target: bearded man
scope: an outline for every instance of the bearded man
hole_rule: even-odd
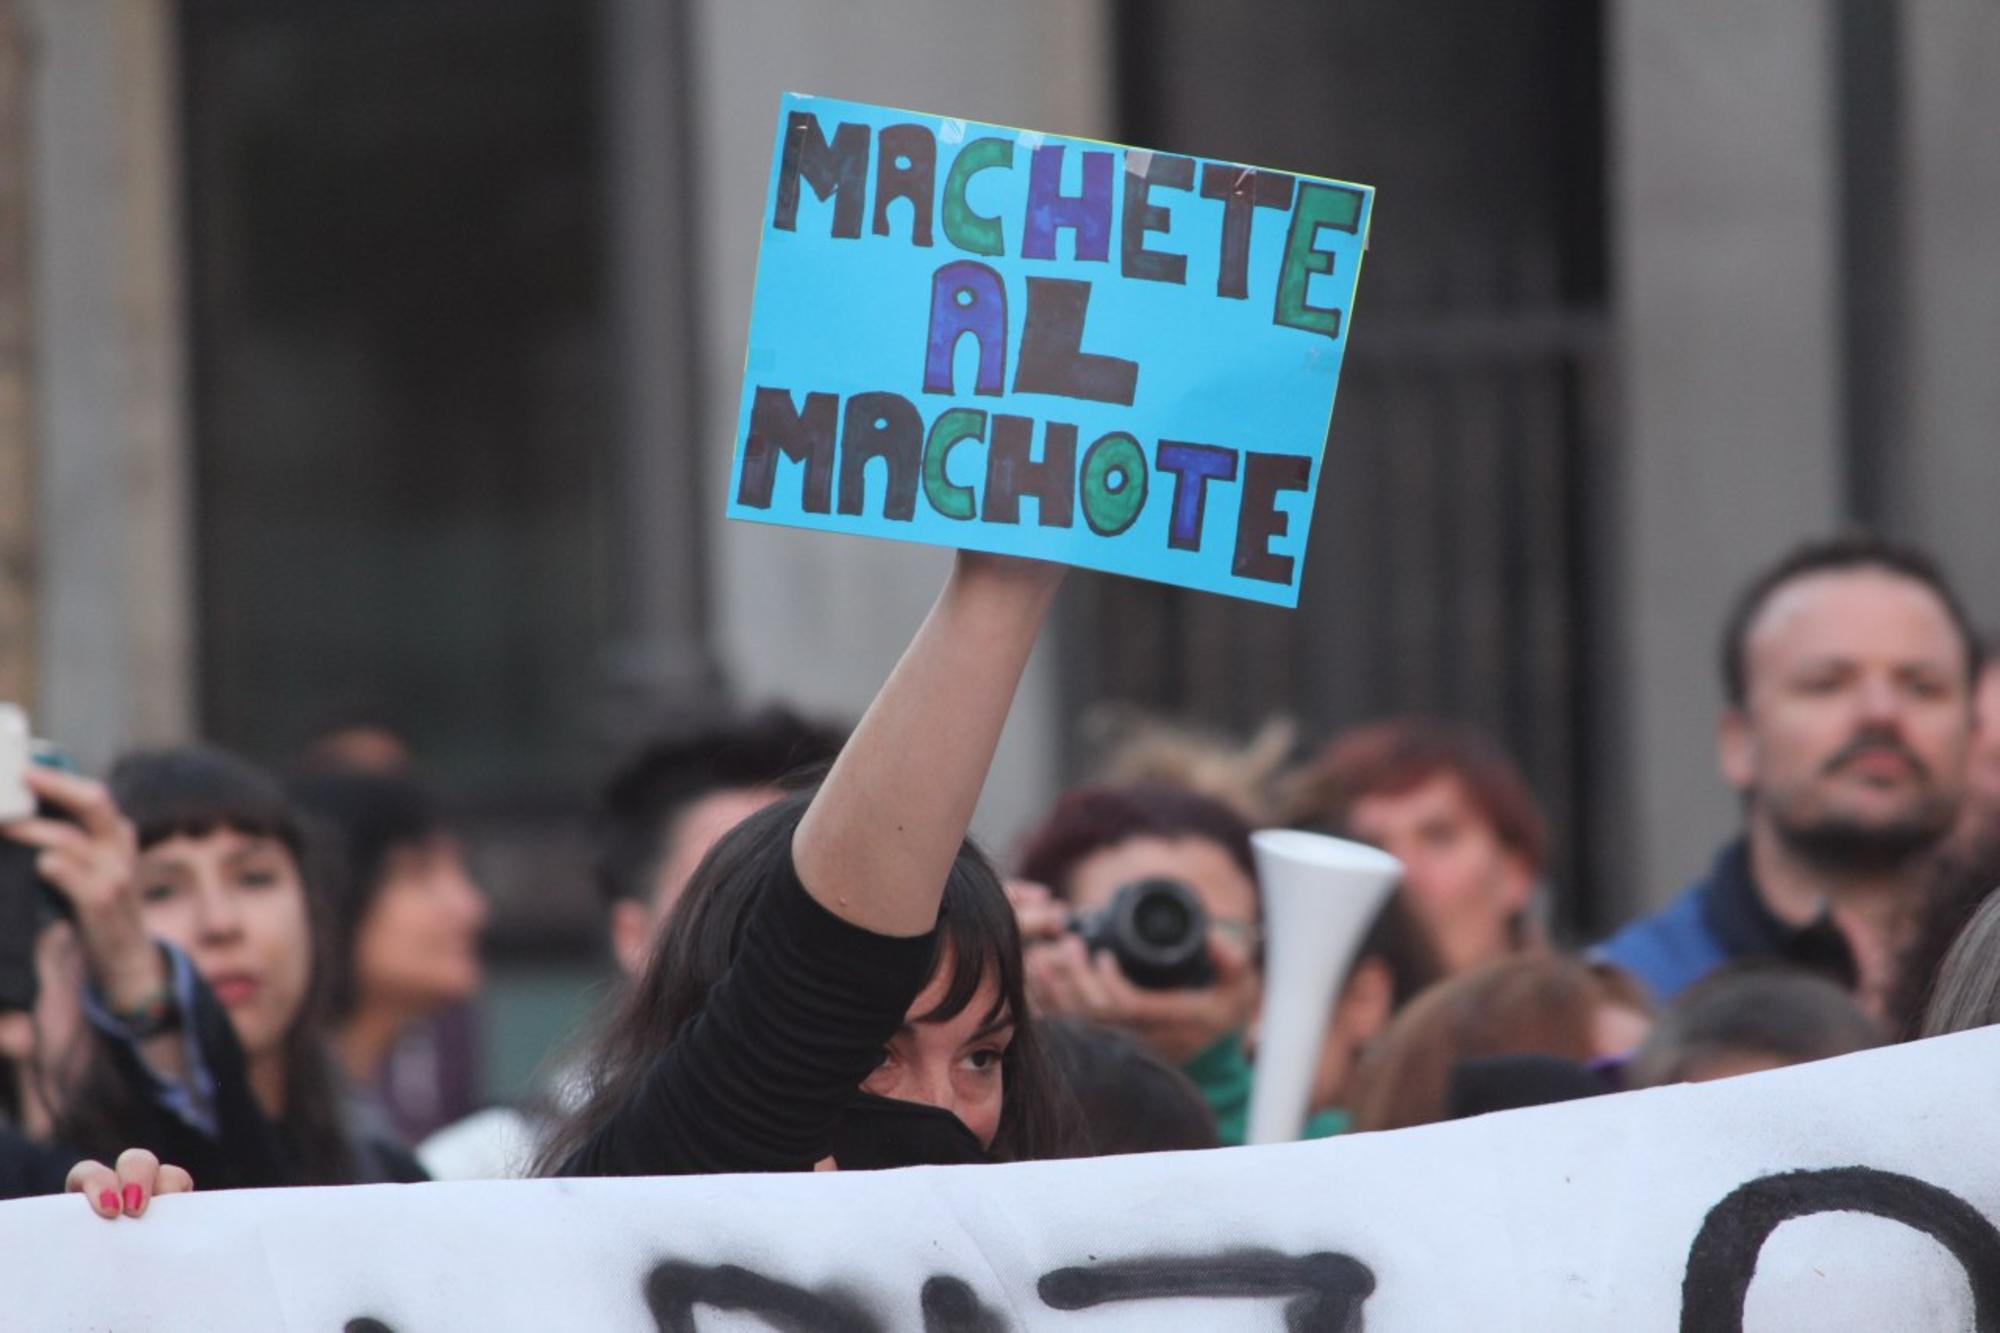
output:
[[[1935,562],[1919,551],[1858,535],[1813,543],[1792,552],[1745,588],[1725,626],[1720,657],[1726,702],[1718,732],[1720,771],[1742,797],[1746,827],[1672,906],[1626,928],[1603,945],[1599,955],[1637,975],[1664,1001],[1723,964],[1748,959],[1786,962],[1831,976],[1853,990],[1866,1008],[1882,1013],[1935,856],[1952,830],[1964,798],[1980,647],[1970,622]]]

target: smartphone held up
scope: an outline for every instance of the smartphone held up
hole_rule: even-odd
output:
[[[23,709],[14,703],[0,702],[0,825],[27,817],[35,813],[36,799],[24,780],[26,769],[32,758],[33,744],[28,717]]]
[[[31,1009],[37,995],[34,947],[43,927],[56,918],[70,914],[67,900],[46,883],[36,871],[37,850],[0,834],[0,1011]],[[70,767],[61,753],[33,739],[26,712],[17,705],[0,701],[0,826],[34,816],[69,818],[66,813],[38,801],[25,779],[29,764]]]

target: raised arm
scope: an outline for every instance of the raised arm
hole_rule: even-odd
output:
[[[766,884],[727,974],[707,994],[700,1014],[655,1055],[635,1093],[609,1079],[557,1138],[549,1157],[568,1176],[806,1169],[827,1155],[834,1118],[877,1063],[933,967],[930,933],[1025,662],[1062,578],[1061,567],[961,554],[942,594],[796,826],[785,882]],[[609,1038],[615,1050],[620,1036],[644,1026],[621,1016]],[[623,1013],[637,1013],[647,1002],[638,994]]]
[[[807,891],[836,916],[879,935],[923,935],[934,927],[946,878],[963,841],[1023,670],[1065,572],[1062,566],[960,551],[948,582],[910,645],[857,727],[798,828],[793,844],[794,864]]]
[[[136,883],[137,844],[134,832],[102,783],[49,768],[31,767],[23,779],[36,796],[67,811],[73,822],[38,816],[7,825],[3,835],[39,850],[36,871],[69,902],[88,964],[106,1009],[123,1025],[141,1024],[135,1045],[154,1069],[169,1081],[186,1078],[190,1067],[179,1023],[161,1027],[156,1017],[174,1009],[174,979],[167,959],[145,930]]]

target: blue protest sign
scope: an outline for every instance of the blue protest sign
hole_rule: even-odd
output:
[[[752,315],[728,512],[733,518],[1047,559],[1288,606],[1295,605],[1316,486],[1373,202],[1367,186],[788,93],[781,104]]]

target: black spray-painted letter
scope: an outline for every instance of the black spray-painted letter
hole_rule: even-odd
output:
[[[1746,1299],[1764,1245],[1780,1225],[1791,1220],[1831,1212],[1863,1213],[1899,1222],[1934,1238],[1957,1259],[1970,1281],[1977,1333],[2000,1333],[2000,1230],[1967,1202],[1939,1187],[1905,1175],[1861,1167],[1767,1175],[1736,1188],[1710,1211],[1692,1245],[1682,1287],[1681,1329],[1686,1333],[1741,1333]]]
[[[1367,1266],[1349,1255],[1327,1251],[1297,1257],[1264,1251],[1209,1258],[1173,1257],[1060,1269],[1046,1274],[1037,1285],[1042,1302],[1058,1310],[1080,1310],[1116,1301],[1237,1298],[1290,1298],[1285,1308],[1285,1327],[1292,1333],[1361,1333],[1363,1304],[1375,1287],[1375,1275]]]

